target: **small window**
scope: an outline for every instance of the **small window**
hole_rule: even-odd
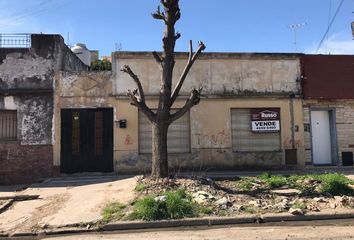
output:
[[[17,140],[17,114],[16,110],[0,110],[0,141],[13,141]]]
[[[187,112],[180,118],[174,122],[169,126],[168,133],[168,153],[186,153],[190,152],[191,143],[190,140],[190,114],[191,113]],[[139,153],[146,154],[150,154],[152,151],[152,127],[150,122],[147,118],[143,113],[139,111]]]
[[[270,132],[260,133],[252,132],[251,123],[251,109],[232,109],[231,112],[232,134],[232,143],[233,151],[257,152],[258,151],[281,151],[280,140],[280,131],[276,132]]]

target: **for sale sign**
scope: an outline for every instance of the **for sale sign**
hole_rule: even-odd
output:
[[[255,132],[276,132],[280,131],[280,108],[259,108],[255,109],[251,109],[251,117],[252,131]]]

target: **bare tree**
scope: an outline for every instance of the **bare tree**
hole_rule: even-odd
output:
[[[168,177],[168,163],[167,140],[167,134],[170,124],[182,116],[194,106],[198,104],[200,100],[201,89],[193,89],[184,106],[176,112],[171,114],[171,108],[178,96],[181,88],[194,62],[205,48],[204,42],[200,42],[197,51],[193,53],[193,45],[191,40],[189,46],[189,55],[188,60],[183,72],[172,92],[172,81],[173,71],[175,64],[175,44],[182,34],[175,32],[175,23],[179,20],[181,15],[179,5],[179,0],[159,0],[164,9],[162,12],[159,5],[156,12],[152,14],[153,18],[163,21],[165,26],[164,36],[162,40],[163,44],[163,51],[162,56],[156,52],[152,52],[157,64],[161,65],[162,71],[159,95],[158,111],[154,112],[146,105],[144,92],[139,78],[132,70],[129,66],[124,66],[121,70],[129,75],[137,85],[137,89],[127,92],[131,100],[131,104],[135,106],[144,113],[152,124],[152,167],[151,176],[154,178],[163,178]]]

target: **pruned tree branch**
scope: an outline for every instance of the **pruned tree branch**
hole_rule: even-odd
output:
[[[189,72],[192,66],[195,61],[199,56],[203,50],[205,50],[206,47],[203,42],[199,42],[198,50],[193,54],[193,48],[192,41],[190,41],[190,48],[188,61],[186,66],[185,67],[183,72],[178,81],[176,86],[173,91],[171,97],[171,106],[172,106],[179,94],[181,88],[183,84],[185,79]]]
[[[153,51],[152,53],[157,63],[161,64],[163,61],[163,60],[160,56],[156,51]]]
[[[151,109],[146,106],[145,101],[145,97],[143,89],[139,78],[138,77],[131,69],[128,65],[126,65],[120,70],[125,73],[126,73],[133,79],[136,84],[138,88],[132,91],[128,90],[127,94],[130,98],[131,102],[132,103],[130,104],[135,106],[143,112],[148,118],[151,122],[155,122],[155,113],[153,113]]]
[[[156,117],[155,113],[153,113],[151,109],[146,106],[145,102],[143,102],[139,101],[139,99],[137,95],[138,90],[136,89],[132,91],[130,90],[129,89],[127,95],[129,96],[131,101],[131,105],[135,106],[144,113],[151,122],[154,122]]]
[[[164,12],[161,12],[160,7],[161,6],[158,6],[156,12],[151,14],[153,15],[152,16],[153,18],[159,20],[163,20],[166,24],[166,17]]]
[[[178,31],[175,36],[175,41],[178,40],[181,36],[181,35]]]
[[[202,88],[197,89],[193,89],[191,93],[184,106],[176,112],[170,116],[169,123],[171,123],[180,118],[181,117],[194,106],[198,104],[199,104],[200,100],[201,92],[202,92]]]
[[[145,102],[145,97],[143,89],[139,78],[138,77],[131,69],[128,65],[124,65],[124,67],[120,70],[125,73],[126,73],[133,79],[136,84],[138,88],[138,92],[137,92],[140,98],[140,102]]]

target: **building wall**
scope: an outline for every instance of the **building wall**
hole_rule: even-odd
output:
[[[190,112],[191,144],[191,152],[182,154],[169,154],[170,165],[175,171],[184,170],[205,170],[209,169],[220,170],[257,169],[285,168],[285,149],[292,149],[291,118],[289,107],[290,99],[256,98],[243,98],[239,99],[202,99],[199,105],[195,106]],[[232,148],[231,115],[231,109],[236,108],[264,108],[281,108],[281,150],[277,152],[233,152]],[[122,173],[131,172],[149,172],[151,164],[151,155],[147,154],[139,154],[138,123],[138,111],[126,100],[119,100],[117,103],[117,115],[118,119],[127,119],[127,129],[122,129],[119,128],[114,131],[116,136],[114,159],[115,159],[115,170]],[[303,120],[301,100],[294,100],[294,116],[295,125],[299,126],[299,131],[295,133],[294,143],[297,150],[298,165],[303,167],[304,163]],[[151,107],[156,107],[158,103],[155,100],[146,102]],[[176,104],[177,107],[182,106],[183,100]]]
[[[54,97],[55,107],[54,132],[55,130],[54,147],[54,161],[55,171],[59,173],[60,171],[60,164],[61,120],[61,109],[78,108],[113,108],[114,112],[114,122],[117,118],[117,109],[118,107],[116,99],[112,95],[112,89],[111,72],[61,72],[58,76],[58,82],[56,80]],[[118,135],[114,131],[114,142],[117,142]]]
[[[60,69],[67,70],[87,70],[74,54],[65,45],[62,37],[58,35],[31,35],[32,46],[28,49],[14,48],[0,48],[0,110],[16,110],[17,116],[17,137],[16,141],[0,141],[0,183],[14,183],[28,181],[35,181],[47,177],[52,176],[53,170],[53,140],[55,136],[53,127],[54,115],[54,106],[53,89],[57,73]]]
[[[354,99],[354,93],[352,90],[354,87],[353,74],[354,76],[354,55],[303,55],[301,59],[302,65],[303,85],[304,99]]]
[[[300,82],[300,63],[299,56],[288,54],[244,54],[222,53],[208,53],[202,55],[200,59],[196,61],[181,90],[181,95],[178,101],[174,104],[173,108],[182,107],[191,89],[202,87],[205,95],[198,106],[194,107],[190,112],[191,144],[191,153],[177,154],[169,154],[170,167],[176,171],[183,170],[199,170],[203,171],[208,169],[223,170],[279,168],[285,168],[285,149],[297,148],[298,166],[303,166],[305,157],[303,130],[302,100],[298,97],[301,93]],[[131,172],[149,172],[151,162],[151,155],[139,153],[138,111],[135,107],[131,106],[125,94],[128,89],[135,89],[136,87],[130,77],[118,70],[123,66],[128,64],[140,78],[147,97],[147,104],[152,108],[156,108],[157,104],[156,96],[159,90],[160,70],[151,53],[118,52],[113,54],[113,93],[117,99],[117,119],[127,119],[127,129],[115,129],[115,150],[114,154],[115,170],[122,173]],[[272,108],[281,108],[281,150],[276,152],[234,152],[232,149],[231,108]],[[176,55],[176,64],[174,74],[174,84],[182,72],[188,55],[181,53]],[[290,96],[294,97],[294,127],[291,126]],[[292,128],[299,127],[292,137]]]
[[[304,124],[311,124],[310,113],[311,109],[321,109],[325,110],[329,109],[333,109],[335,113],[335,127],[336,131],[335,135],[337,142],[336,141],[337,147],[338,165],[342,167],[342,152],[354,152],[354,100],[343,100],[308,100],[304,101]],[[312,158],[311,135],[311,129],[310,129],[304,133],[305,140],[306,158],[306,165],[312,165]]]
[[[295,93],[299,94],[301,92],[300,79],[300,65],[299,56],[292,54],[244,54],[222,53],[205,53],[194,64],[181,90],[181,95],[189,95],[191,89],[196,88],[203,87],[203,93],[211,96],[237,96],[244,95],[248,96],[263,95],[287,95],[290,93]],[[134,83],[127,74],[119,71],[124,65],[129,65],[135,73],[139,75],[146,95],[156,95],[159,91],[161,69],[154,59],[151,53],[131,52],[115,52],[113,58],[112,68],[114,73],[114,83],[113,90],[115,95],[125,95],[127,89],[135,89],[136,87]],[[187,58],[186,54],[181,53],[176,55],[176,62],[174,72],[174,83],[175,85],[185,66]]]
[[[280,168],[285,168],[285,150],[295,147],[297,151],[298,166],[304,165],[304,153],[302,103],[301,99],[296,96],[301,92],[298,80],[300,75],[299,60],[296,55],[277,55],[222,54],[204,56],[201,61],[197,62],[194,69],[188,77],[182,90],[182,95],[173,107],[179,109],[185,102],[187,94],[192,87],[204,86],[206,96],[201,100],[200,104],[192,109],[190,113],[190,135],[191,145],[190,152],[179,154],[170,154],[170,164],[172,171],[187,170],[194,170],[203,171],[208,169],[221,170]],[[114,61],[113,72],[77,73],[62,72],[56,81],[54,98],[55,112],[54,164],[59,172],[60,160],[60,110],[68,108],[114,108],[114,169],[119,173],[141,173],[150,171],[151,155],[139,153],[138,109],[131,105],[126,95],[126,90],[136,88],[131,79],[118,71],[122,65],[129,64],[135,72],[140,77],[147,96],[147,104],[152,108],[156,108],[157,104],[156,92],[159,85],[159,69],[151,54],[147,53],[132,54],[128,53],[119,53]],[[236,152],[232,151],[231,112],[232,108],[281,108],[281,150],[274,152]],[[290,101],[294,101],[294,124],[299,128],[292,139],[291,112]],[[185,55],[178,55],[175,74],[181,73],[183,67]],[[128,123],[126,128],[119,128],[118,120],[124,120]]]

